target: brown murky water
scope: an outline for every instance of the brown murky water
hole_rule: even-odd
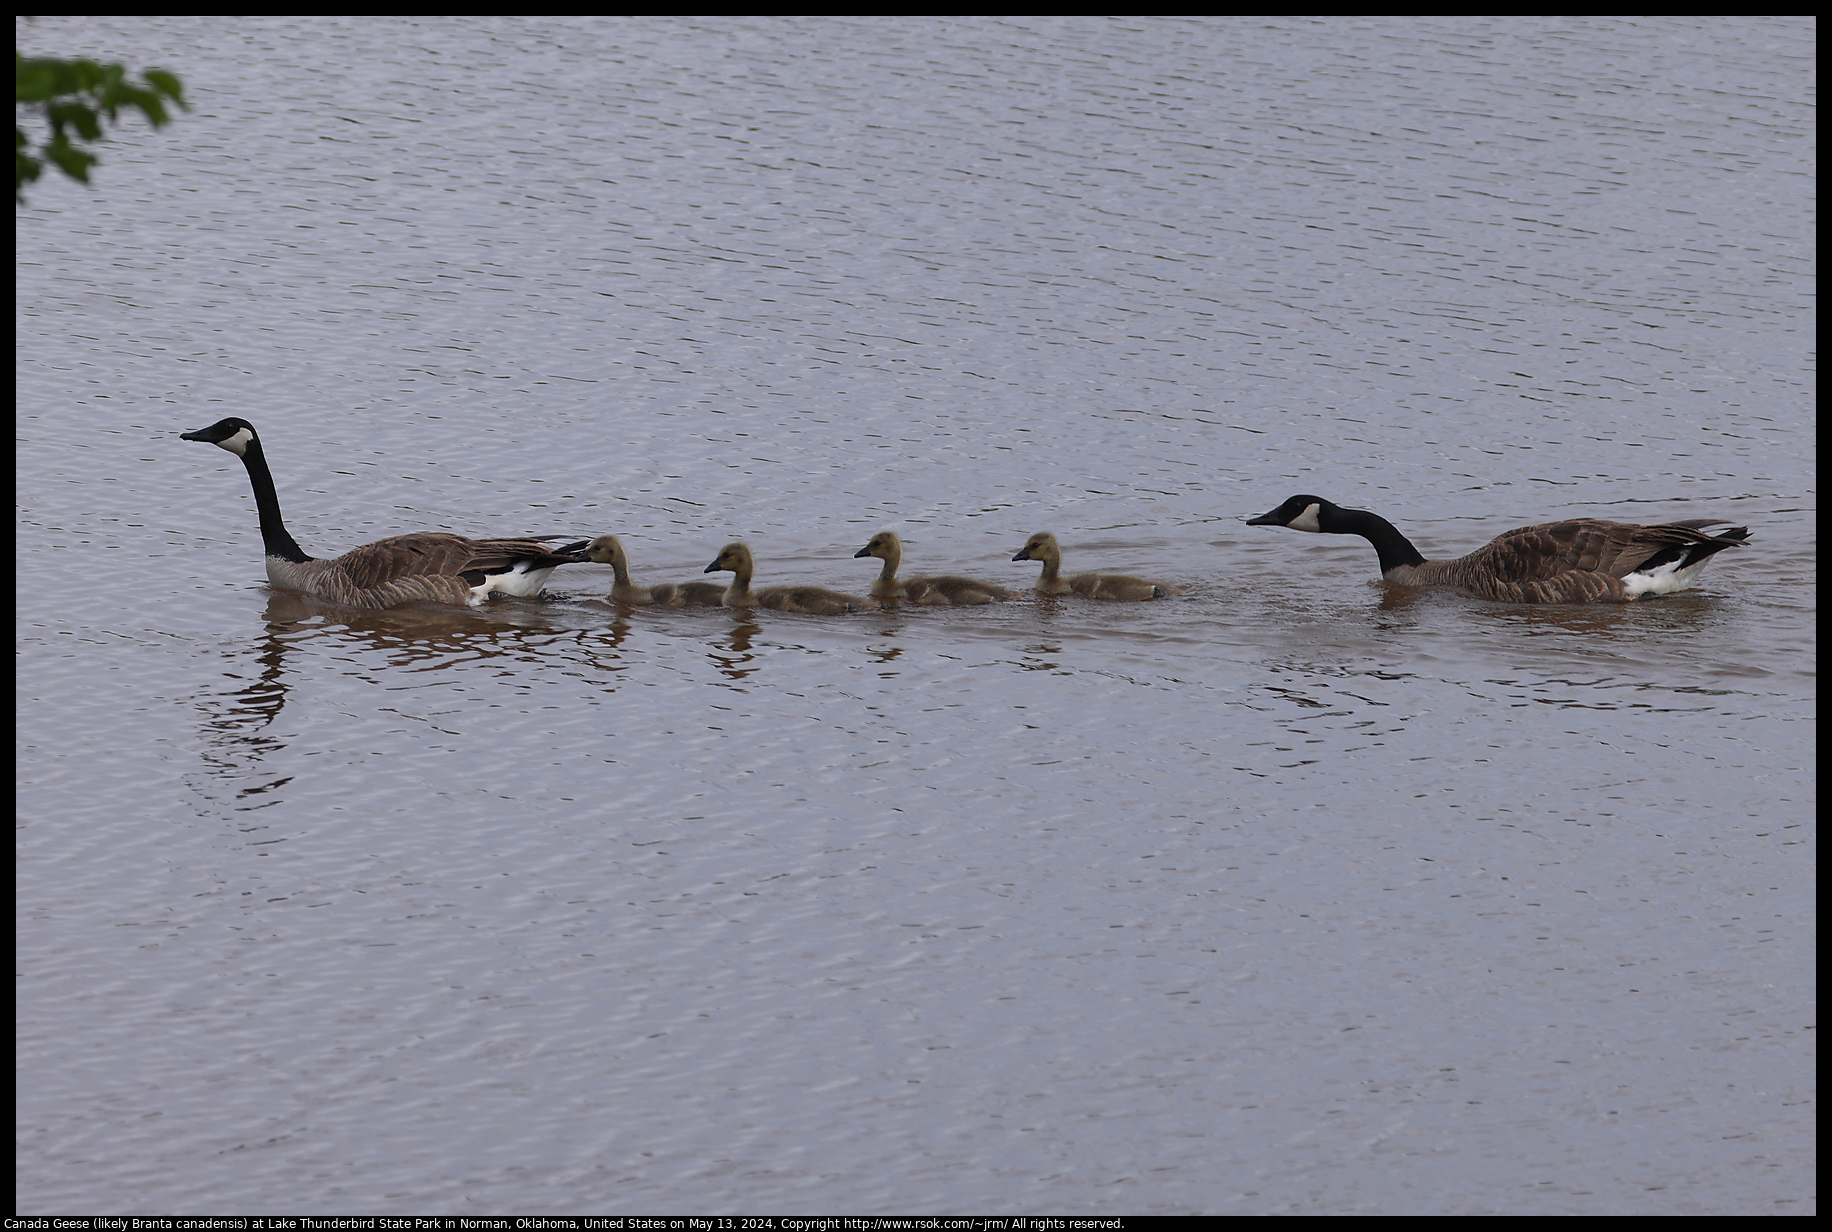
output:
[[[1809,1213],[1812,1209],[1810,938],[1816,656],[1810,294],[1811,25],[1803,19],[756,19],[39,19],[23,46],[168,64],[191,84],[198,108],[170,128],[110,145],[93,192],[43,182],[19,215],[20,1213]],[[563,568],[544,599],[358,614],[266,588],[246,480],[232,457],[176,437],[230,413],[262,428],[293,533],[325,554],[406,529],[622,535],[642,580],[689,580],[733,537],[757,548],[759,576],[865,591],[877,564],[852,555],[880,527],[904,536],[907,566],[1025,585],[1037,566],[1009,559],[1031,531],[1054,530],[1068,561],[1187,585],[1183,597],[1123,606],[1064,599],[840,617],[617,609],[602,567]],[[1732,517],[1755,532],[1685,596],[1624,608],[1526,608],[1378,587],[1367,546],[1242,524],[1300,490],[1384,512],[1435,555],[1553,516]]]

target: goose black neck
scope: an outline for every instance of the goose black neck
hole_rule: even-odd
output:
[[[275,486],[258,437],[248,442],[241,456],[249,475],[256,503],[266,555],[300,563],[313,559],[303,551],[284,526]]]
[[[1329,517],[1320,521],[1321,529],[1331,533],[1354,533],[1368,539],[1378,553],[1380,570],[1383,575],[1398,567],[1422,565],[1426,560],[1415,546],[1387,520],[1367,511],[1338,508],[1329,511]]]

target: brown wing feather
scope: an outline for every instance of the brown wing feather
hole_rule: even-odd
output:
[[[1630,529],[1592,520],[1582,519],[1513,529],[1456,562],[1467,573],[1475,573],[1501,581],[1516,582],[1541,581],[1568,571],[1600,571],[1606,558],[1613,560],[1616,553],[1609,530]]]
[[[519,561],[532,560],[538,565],[556,565],[576,562],[579,557],[563,549],[551,548],[539,539],[523,538],[517,539],[468,540],[472,553],[470,560],[460,571],[475,570],[495,571],[507,568]]]
[[[1715,524],[1710,520],[1636,525],[1586,518],[1513,529],[1457,562],[1504,581],[1541,581],[1566,572],[1594,572],[1620,578],[1635,571],[1666,549],[1697,543],[1711,543],[1717,538],[1698,529]],[[1733,531],[1726,539],[1740,538]]]
[[[1625,524],[1593,519],[1576,519],[1510,530],[1478,550],[1454,561],[1428,562],[1417,570],[1418,581],[1447,581],[1488,597],[1520,602],[1588,602],[1632,598],[1622,579],[1648,566],[1656,558],[1693,545],[1708,545],[1708,554],[1746,539],[1748,530],[1740,527],[1715,537],[1700,528],[1721,524],[1721,520],[1699,519],[1662,524]]]
[[[393,537],[358,547],[331,562],[349,586],[359,589],[368,589],[387,585],[405,578],[429,575],[455,576],[469,565],[475,554],[473,541],[453,534],[426,532]]]
[[[555,565],[575,561],[575,556],[558,551],[535,539],[507,539],[473,540],[454,534],[427,532],[392,537],[356,548],[332,561],[349,586],[359,589],[377,588],[412,577],[434,576],[457,577],[468,571],[499,571],[527,559]]]
[[[539,538],[478,540],[441,532],[425,532],[389,538],[358,547],[338,558],[287,564],[269,559],[270,579],[335,601],[378,610],[409,602],[467,603],[472,598],[472,587],[481,582],[485,573],[508,569],[518,561],[533,560],[538,566],[577,562],[577,557],[562,549],[550,548]]]

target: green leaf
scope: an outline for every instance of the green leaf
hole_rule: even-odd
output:
[[[23,202],[23,186],[39,178],[47,161],[74,179],[86,183],[97,157],[76,143],[100,141],[104,135],[104,116],[110,126],[119,123],[119,111],[130,108],[138,111],[155,128],[170,122],[169,102],[188,110],[179,76],[163,69],[146,70],[141,80],[132,80],[124,64],[102,64],[89,59],[25,58],[16,51],[16,97],[23,116],[30,112],[41,116],[52,134],[36,151],[25,129],[16,125],[16,201]]]
[[[54,141],[46,146],[44,151],[47,158],[54,163],[67,175],[80,182],[88,183],[88,169],[98,161],[95,156],[62,142]]]
[[[32,103],[45,101],[56,94],[58,75],[54,68],[42,61],[21,61],[16,64],[16,101],[23,103]]]
[[[93,108],[83,103],[55,103],[46,109],[47,117],[52,126],[56,140],[67,140],[65,130],[73,127],[84,141],[99,141],[101,134],[100,119]]]
[[[145,79],[160,93],[184,107],[182,83],[176,75],[161,69],[151,69],[144,72]]]

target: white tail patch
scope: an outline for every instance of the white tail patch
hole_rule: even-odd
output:
[[[482,583],[471,588],[471,597],[466,601],[469,606],[479,606],[493,593],[519,597],[531,597],[540,593],[555,566],[536,566],[533,561],[518,561],[510,569],[488,575]]]
[[[1621,580],[1631,597],[1636,598],[1667,595],[1688,589],[1699,574],[1710,562],[1710,555],[1691,564],[1675,561],[1659,566],[1652,570],[1631,572]]]

